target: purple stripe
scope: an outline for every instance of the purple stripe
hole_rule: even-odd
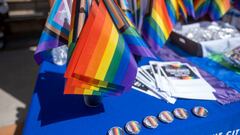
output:
[[[39,44],[35,53],[35,55],[43,51],[44,51],[58,47],[63,45],[65,44],[61,42],[57,39],[54,40],[48,41],[47,41],[39,43]]]
[[[216,91],[214,94],[216,97],[218,102],[222,104],[227,104],[232,102],[239,101],[240,99],[240,93],[239,93],[235,90],[227,86],[224,82],[219,80],[210,74],[203,70],[199,68],[198,69],[200,73],[203,77]],[[167,61],[178,61],[186,63],[188,63],[193,66],[196,66],[192,64],[185,58],[181,57],[178,55],[176,53],[165,46],[162,48],[161,48],[158,54],[158,55],[162,60]]]
[[[160,45],[159,45],[153,40],[151,36],[147,35],[144,31],[142,34],[143,37],[151,48],[151,50],[155,53],[159,52],[160,50]]]
[[[43,60],[43,58],[41,58],[40,54],[36,54],[35,53],[34,58],[37,64],[41,64]]]
[[[128,67],[125,78],[124,79],[122,82],[123,86],[125,86],[125,89],[123,90],[130,90],[133,83],[135,79],[137,71],[137,64],[133,56],[131,55],[133,54],[130,54],[130,58]]]
[[[156,56],[154,56],[154,55],[150,50],[150,49],[143,46],[129,45],[130,50],[133,52],[135,52],[135,54],[140,56],[147,57],[156,58]]]

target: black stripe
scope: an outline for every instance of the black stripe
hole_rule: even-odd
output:
[[[76,42],[77,38],[78,27],[79,19],[79,14],[80,8],[81,4],[80,6],[81,0],[76,0],[76,5],[73,6],[76,6],[75,14],[76,12],[74,22],[73,26],[74,24],[73,29],[74,29],[73,32],[72,42]]]
[[[45,32],[54,37],[57,39],[58,39],[65,44],[69,43],[67,42],[69,41],[65,39],[59,35],[56,34],[56,33],[45,27],[44,29],[44,33]]]

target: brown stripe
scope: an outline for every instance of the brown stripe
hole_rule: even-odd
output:
[[[46,22],[45,27],[52,31],[66,40],[68,40],[68,36],[63,33],[60,31],[56,29],[47,23]]]
[[[107,4],[108,4],[110,9],[114,15],[114,17],[118,20],[118,24],[116,24],[118,28],[119,29],[120,29],[125,25],[124,22],[121,17],[117,11],[115,6],[114,5],[113,1],[111,0],[106,0]]]

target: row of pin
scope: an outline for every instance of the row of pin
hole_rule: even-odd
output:
[[[176,108],[175,110],[174,108],[173,114],[169,111],[163,111],[159,113],[158,118],[154,116],[148,116],[144,118],[143,123],[144,126],[151,129],[154,129],[158,127],[159,123],[158,119],[163,122],[166,123],[172,123],[174,120],[174,116],[179,119],[186,120],[188,117],[189,116],[187,110],[183,108]],[[139,122],[135,121],[130,121],[125,125],[125,129],[128,134],[130,134],[134,135],[139,134],[141,130],[141,126]],[[201,106],[197,106],[192,109],[192,113],[195,115],[199,117],[207,117],[208,114],[208,110],[205,108]],[[108,135],[124,135],[124,130],[120,127],[113,127],[108,131]]]

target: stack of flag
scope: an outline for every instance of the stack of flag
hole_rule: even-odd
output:
[[[229,0],[200,0],[196,1],[190,0],[128,0],[56,0],[51,10],[40,40],[35,56],[36,61],[40,64],[43,60],[52,61],[51,49],[64,45],[68,45],[68,61],[65,76],[66,80],[64,94],[71,94],[96,95],[102,96],[109,95],[119,95],[123,92],[130,89],[137,73],[137,62],[136,58],[145,57],[156,58],[155,55],[165,43],[171,33],[174,26],[181,17],[187,19],[187,17],[198,18],[203,16],[208,12],[213,19],[217,19],[223,15],[229,8]]]

